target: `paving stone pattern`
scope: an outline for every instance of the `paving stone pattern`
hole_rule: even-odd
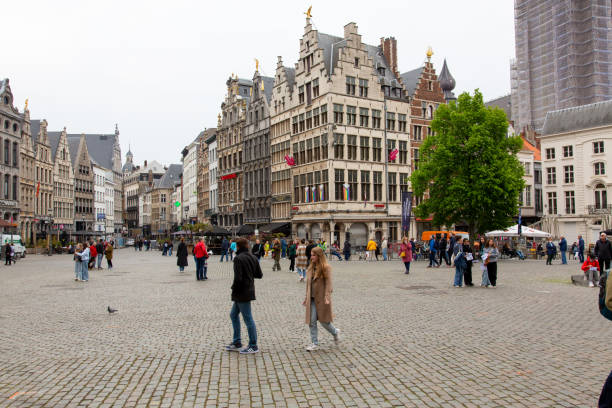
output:
[[[0,406],[17,407],[516,407],[593,407],[612,364],[611,342],[612,324],[597,314],[596,290],[570,285],[570,275],[577,272],[577,264],[545,266],[543,261],[503,261],[499,266],[499,286],[494,289],[452,287],[454,268],[427,269],[425,262],[414,262],[411,275],[404,275],[401,262],[334,262],[334,324],[341,329],[342,341],[337,347],[328,333],[320,328],[321,349],[313,354],[304,350],[310,339],[304,320],[304,286],[287,270],[288,261],[282,260],[283,272],[272,272],[272,261],[263,260],[264,279],[256,282],[257,301],[253,305],[261,352],[253,356],[224,352],[221,347],[231,341],[230,307],[231,263],[219,263],[217,255],[209,263],[208,281],[196,282],[192,257],[187,271],[179,273],[175,257],[162,257],[159,252],[136,252],[125,249],[115,251],[115,270],[91,271],[89,283],[74,282],[71,256],[30,256],[13,267],[0,266]],[[109,304],[120,311],[111,317],[105,309]],[[248,341],[243,324],[243,343]]]

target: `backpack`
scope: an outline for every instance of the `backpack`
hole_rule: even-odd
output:
[[[601,315],[609,320],[612,320],[612,311],[606,304],[606,298],[608,289],[612,290],[612,288],[607,288],[608,284],[607,280],[608,276],[608,272],[602,272],[599,283],[600,289],[598,300],[598,305]]]

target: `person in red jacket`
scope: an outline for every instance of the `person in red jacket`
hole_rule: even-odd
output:
[[[209,256],[207,252],[207,249],[203,238],[200,238],[200,240],[195,246],[193,252],[195,257],[196,263],[196,277],[198,281],[203,280],[207,280],[206,272],[207,272],[206,260]]]
[[[97,251],[96,246],[94,242],[90,243],[90,259],[88,264],[88,268],[92,270],[95,265],[95,263],[97,255]]]
[[[586,280],[588,274],[589,286],[590,287],[598,286],[599,282],[599,274],[600,266],[598,260],[590,254],[588,254],[587,258],[584,262],[581,269],[584,271]]]

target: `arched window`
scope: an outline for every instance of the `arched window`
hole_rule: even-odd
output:
[[[595,208],[598,209],[606,209],[607,207],[607,192],[606,188],[603,184],[599,184],[595,186]]]
[[[427,109],[427,116],[429,119],[433,118],[433,111],[434,113],[433,106],[431,105],[429,105]]]

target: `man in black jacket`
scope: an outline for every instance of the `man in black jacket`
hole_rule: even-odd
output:
[[[601,273],[610,269],[610,262],[612,258],[612,247],[611,243],[607,239],[607,235],[602,232],[600,238],[595,245],[594,252],[595,252],[595,256],[598,260],[600,268]]]
[[[103,240],[99,238],[99,242],[96,244],[97,258],[97,269],[102,269],[102,262],[104,254],[104,247]]]
[[[249,252],[248,241],[244,238],[239,238],[236,243],[237,245],[237,253],[234,259],[234,280],[232,286],[232,296],[233,306],[230,313],[233,329],[233,342],[224,348],[228,351],[238,351],[242,354],[251,354],[258,353],[256,326],[251,313],[251,301],[255,300],[255,290],[254,279],[261,279],[263,275],[257,258]],[[249,336],[249,343],[246,348],[242,349],[239,315],[242,314]]]
[[[314,242],[315,241],[310,240],[308,246],[307,244],[306,249],[307,265],[311,264],[310,263],[310,258],[312,249],[317,246]]]

